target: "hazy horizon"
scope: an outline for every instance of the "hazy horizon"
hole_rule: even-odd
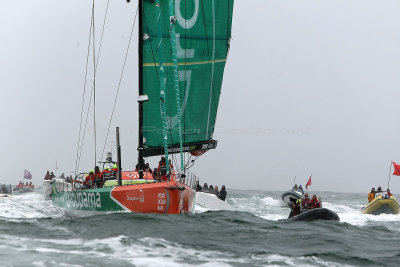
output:
[[[199,158],[192,170],[200,178],[200,182],[216,185],[226,184],[227,188],[264,190],[285,190],[292,188],[294,176],[303,186],[312,174],[311,191],[354,192],[369,192],[372,186],[386,189],[391,161],[400,163],[400,108],[397,102],[400,96],[400,2],[392,0],[304,1],[284,1],[254,0],[251,5],[243,1],[235,1],[233,20],[231,48],[226,66],[214,137],[218,142],[218,148]],[[4,167],[0,177],[0,183],[15,184],[22,179],[25,168],[33,174],[33,183],[39,186],[47,170],[54,171],[57,162],[60,171],[68,175],[75,169],[76,153],[92,1],[73,0],[66,2],[5,0],[0,5],[0,79],[1,83],[0,120],[3,124],[0,138],[3,142],[0,159]],[[96,78],[97,98],[97,144],[98,158],[102,150],[137,2],[111,1]],[[122,165],[124,170],[133,169],[137,160],[137,43],[131,46],[106,151],[112,149],[116,126],[121,127]],[[79,171],[92,169],[94,160],[93,125],[89,122]],[[96,29],[98,42],[107,0],[96,1]],[[391,176],[391,189],[394,194],[400,193],[400,177]],[[158,158],[148,160],[154,169]]]

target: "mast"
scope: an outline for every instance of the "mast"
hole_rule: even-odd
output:
[[[117,159],[118,169],[117,178],[118,186],[122,186],[122,175],[121,158],[121,148],[120,144],[119,127],[116,127],[116,133],[117,151]]]
[[[138,76],[139,86],[138,90],[139,94],[139,99],[143,94],[143,0],[139,0],[138,7],[139,16],[138,35]],[[139,179],[143,179],[143,162],[144,164],[143,155],[143,151],[144,147],[143,140],[143,101],[138,100],[138,104],[139,112],[138,111],[139,116],[138,141],[138,161],[139,169],[138,167],[139,175]]]

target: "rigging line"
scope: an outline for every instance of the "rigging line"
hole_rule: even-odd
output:
[[[137,16],[139,8],[138,7],[134,18],[134,20],[133,25],[131,31],[129,40],[125,55],[125,56],[121,73],[117,89],[116,95],[114,101],[113,107],[107,131],[106,137],[103,148],[101,156],[101,162],[103,159],[104,153],[108,138],[111,125],[116,105],[117,100],[119,93],[122,80],[126,64],[126,62],[128,55],[130,47],[131,41],[133,34]]]
[[[83,133],[82,142],[82,146],[81,144],[80,150],[78,164],[78,170],[79,168],[80,160],[82,153],[84,140],[86,135],[87,122],[88,122],[89,113],[91,105],[93,92],[93,88],[92,88],[89,100],[89,102],[86,115],[85,125]]]
[[[75,177],[78,169],[78,161],[80,145],[81,136],[82,126],[83,116],[83,112],[85,99],[86,89],[87,77],[88,71],[89,59],[91,40],[92,28],[93,24],[93,20],[91,18],[91,22],[89,36],[87,51],[86,65],[85,72],[84,84],[82,98],[81,112],[80,119],[79,133],[78,140],[77,150],[76,154],[75,171]]]
[[[80,147],[80,151],[77,161],[76,173],[79,168],[80,160],[82,153],[83,145],[86,133],[87,124],[89,113],[89,109],[90,111],[92,97],[94,88],[92,83],[91,93],[88,106],[86,119],[85,121],[85,125],[81,145],[77,147]],[[98,65],[101,52],[103,38],[106,20],[108,12],[109,2],[109,0],[108,0],[106,8],[105,17],[104,16],[102,31],[99,46],[96,63],[95,68],[96,70]],[[92,18],[91,21],[91,29],[89,37],[89,41],[90,39],[91,41],[92,27],[94,28],[94,18]],[[89,42],[88,49],[88,58],[89,56],[89,50],[90,44]],[[93,12],[92,10],[92,14],[93,16]],[[82,108],[83,110],[83,105]]]
[[[95,0],[93,0],[93,7],[92,11],[93,15],[92,14],[93,24],[93,36],[92,34],[93,40],[92,44],[93,46],[93,93],[94,91],[93,98],[93,116],[94,134],[94,166],[98,165],[97,164],[97,142],[96,123],[96,53],[95,46],[96,48],[95,41],[95,26],[94,19],[95,21],[94,4]]]

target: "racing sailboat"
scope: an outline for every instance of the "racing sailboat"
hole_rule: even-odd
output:
[[[88,186],[83,179],[75,178],[73,184],[73,190],[58,190],[53,186],[52,203],[69,211],[96,211],[100,212],[117,211],[124,211],[140,213],[158,213],[173,214],[193,212],[195,200],[194,182],[185,177],[194,157],[204,154],[208,150],[216,148],[217,141],[213,139],[213,135],[226,60],[228,55],[231,35],[233,0],[155,0],[138,0],[139,21],[138,49],[139,89],[138,106],[139,112],[138,169],[134,171],[122,171],[120,157],[119,129],[117,126],[117,149],[118,163],[115,177],[110,176],[103,186]],[[166,179],[157,179],[145,170],[144,157],[163,156],[165,159]],[[171,158],[177,162],[175,169],[170,162]]]

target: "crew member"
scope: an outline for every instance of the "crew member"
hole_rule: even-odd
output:
[[[305,193],[304,198],[301,202],[302,206],[302,208],[309,209],[310,200],[308,194],[309,193]]]
[[[159,163],[158,170],[159,171],[157,171],[161,178],[161,181],[167,181],[167,174],[166,165],[166,161],[165,157],[162,157]]]
[[[196,181],[196,187],[195,188],[196,192],[201,192],[202,191],[202,187],[200,186],[199,181]]]
[[[119,164],[115,163],[112,168],[111,170],[115,172],[118,172],[118,165]]]
[[[149,163],[146,163],[144,168],[145,172],[147,172],[151,174],[152,174],[152,170],[149,165]]]
[[[295,184],[292,189],[293,190],[298,189],[298,188],[297,184]]]
[[[301,207],[301,199],[297,199],[295,203],[291,206],[291,211],[289,215],[289,218],[291,218],[298,215],[299,213],[300,215]]]
[[[222,185],[221,191],[219,193],[219,199],[223,201],[225,201],[227,193],[226,188],[225,190],[225,185]]]
[[[371,202],[375,197],[375,188],[372,188],[370,193],[368,195],[368,202]]]
[[[49,171],[47,171],[46,176],[45,174],[44,180],[51,180]]]
[[[316,195],[314,194],[311,200],[309,205],[310,207],[310,209],[319,208],[321,208],[321,204],[318,199]]]
[[[111,173],[109,165],[108,167],[107,165],[101,173],[101,175],[103,179],[103,184],[105,181],[110,179],[110,173]]]
[[[390,189],[387,189],[387,196],[390,197],[392,196],[392,192],[391,194]]]
[[[95,166],[94,178],[96,187],[99,188],[101,188],[103,185],[103,177],[101,172],[100,171],[98,166]]]
[[[94,186],[95,179],[94,174],[94,170],[90,170],[89,173],[86,178],[85,181],[88,184],[86,184],[89,188],[93,188]]]

